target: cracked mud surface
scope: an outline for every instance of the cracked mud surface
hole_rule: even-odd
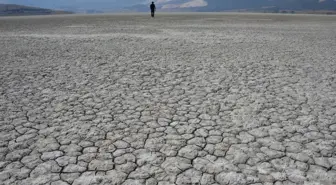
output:
[[[32,184],[69,185],[103,184],[114,185],[155,185],[186,184],[210,185],[281,184],[331,185],[336,184],[336,28],[335,17],[292,15],[226,14],[192,14],[174,15],[159,15],[154,21],[147,15],[117,15],[33,17],[0,18],[0,185],[28,185]]]

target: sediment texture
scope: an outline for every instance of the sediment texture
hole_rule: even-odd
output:
[[[322,16],[250,14],[158,14],[154,20],[147,15],[109,15],[87,16],[78,15],[62,16],[0,18],[0,185],[28,185],[32,184],[69,185],[103,184],[116,185],[184,185],[188,184],[209,185],[281,184],[331,185],[336,184],[336,25],[334,17]]]

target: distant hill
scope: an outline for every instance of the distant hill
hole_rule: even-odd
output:
[[[127,12],[149,12],[149,3],[152,1],[156,2],[157,10],[161,12],[166,11],[185,11],[208,12],[235,11],[241,11],[274,12],[292,11],[299,12],[322,12],[329,11],[336,12],[336,0],[0,0],[0,3],[11,4],[18,4],[28,6],[42,7],[48,9],[55,9],[80,13],[91,13],[114,12],[118,12],[122,11]]]
[[[181,12],[183,11],[206,12],[214,12],[231,11],[254,12],[288,13],[298,12],[305,13],[332,13],[332,14],[336,12],[336,0],[162,0],[157,3],[157,7],[158,11],[177,11]],[[136,11],[149,11],[149,3],[143,4],[135,5],[124,8],[125,10]]]
[[[206,0],[208,4],[207,6],[200,8],[200,10],[205,11],[221,11],[226,10],[249,9],[259,9],[261,10],[265,8],[263,7],[275,7],[279,9],[286,10],[336,10],[336,1],[334,0]]]
[[[7,4],[14,4],[27,6],[38,7],[49,9],[65,10],[68,11],[74,12],[85,13],[88,11],[88,13],[96,11],[100,12],[101,11],[105,12],[114,11],[120,10],[121,8],[126,7],[132,6],[137,4],[141,4],[143,2],[148,0],[0,0],[0,3]]]
[[[0,4],[0,16],[14,16],[37,15],[45,15],[64,14],[71,14],[71,12],[54,10],[41,8],[25,6],[13,4]]]

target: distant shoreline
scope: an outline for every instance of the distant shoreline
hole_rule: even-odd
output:
[[[0,16],[24,16],[43,15],[56,15],[69,14],[73,14],[73,13],[68,11],[58,10],[47,9],[35,7],[25,6],[13,4],[0,4]]]
[[[332,13],[326,12],[321,12],[315,11],[317,12],[307,11],[297,11],[294,13],[279,13],[248,11],[229,11],[207,12],[167,12],[169,11],[162,12],[158,11],[157,14],[160,15],[165,15],[169,14],[173,15],[184,14],[200,14],[198,15],[205,14],[259,14],[280,15],[306,15],[327,16],[334,16],[336,15],[336,11],[330,12]],[[57,15],[62,16],[62,15],[77,16],[85,15],[89,16],[112,15],[117,15],[115,16],[122,15],[146,15],[149,13],[147,12],[112,12],[92,13],[88,13],[78,12],[80,13],[73,12],[53,11],[55,12],[47,13],[38,13],[40,14],[35,13],[27,14],[29,13],[17,14],[4,14],[0,13],[0,17],[23,17],[28,16],[26,17],[39,16],[53,16]]]

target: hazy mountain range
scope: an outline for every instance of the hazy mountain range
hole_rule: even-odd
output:
[[[12,4],[0,4],[0,16],[5,16],[30,15],[45,15],[64,14],[69,14],[72,12],[68,12],[59,10],[43,9],[45,8],[32,7],[20,5]]]
[[[293,10],[336,10],[336,0],[154,0],[156,3],[159,10],[166,11],[220,11],[242,9],[256,9],[268,7],[276,7],[280,9]],[[148,6],[151,0],[0,0],[0,3],[5,3],[16,4],[39,7],[53,9],[60,9],[78,12],[90,10],[91,11],[105,12],[114,11],[148,11]]]

